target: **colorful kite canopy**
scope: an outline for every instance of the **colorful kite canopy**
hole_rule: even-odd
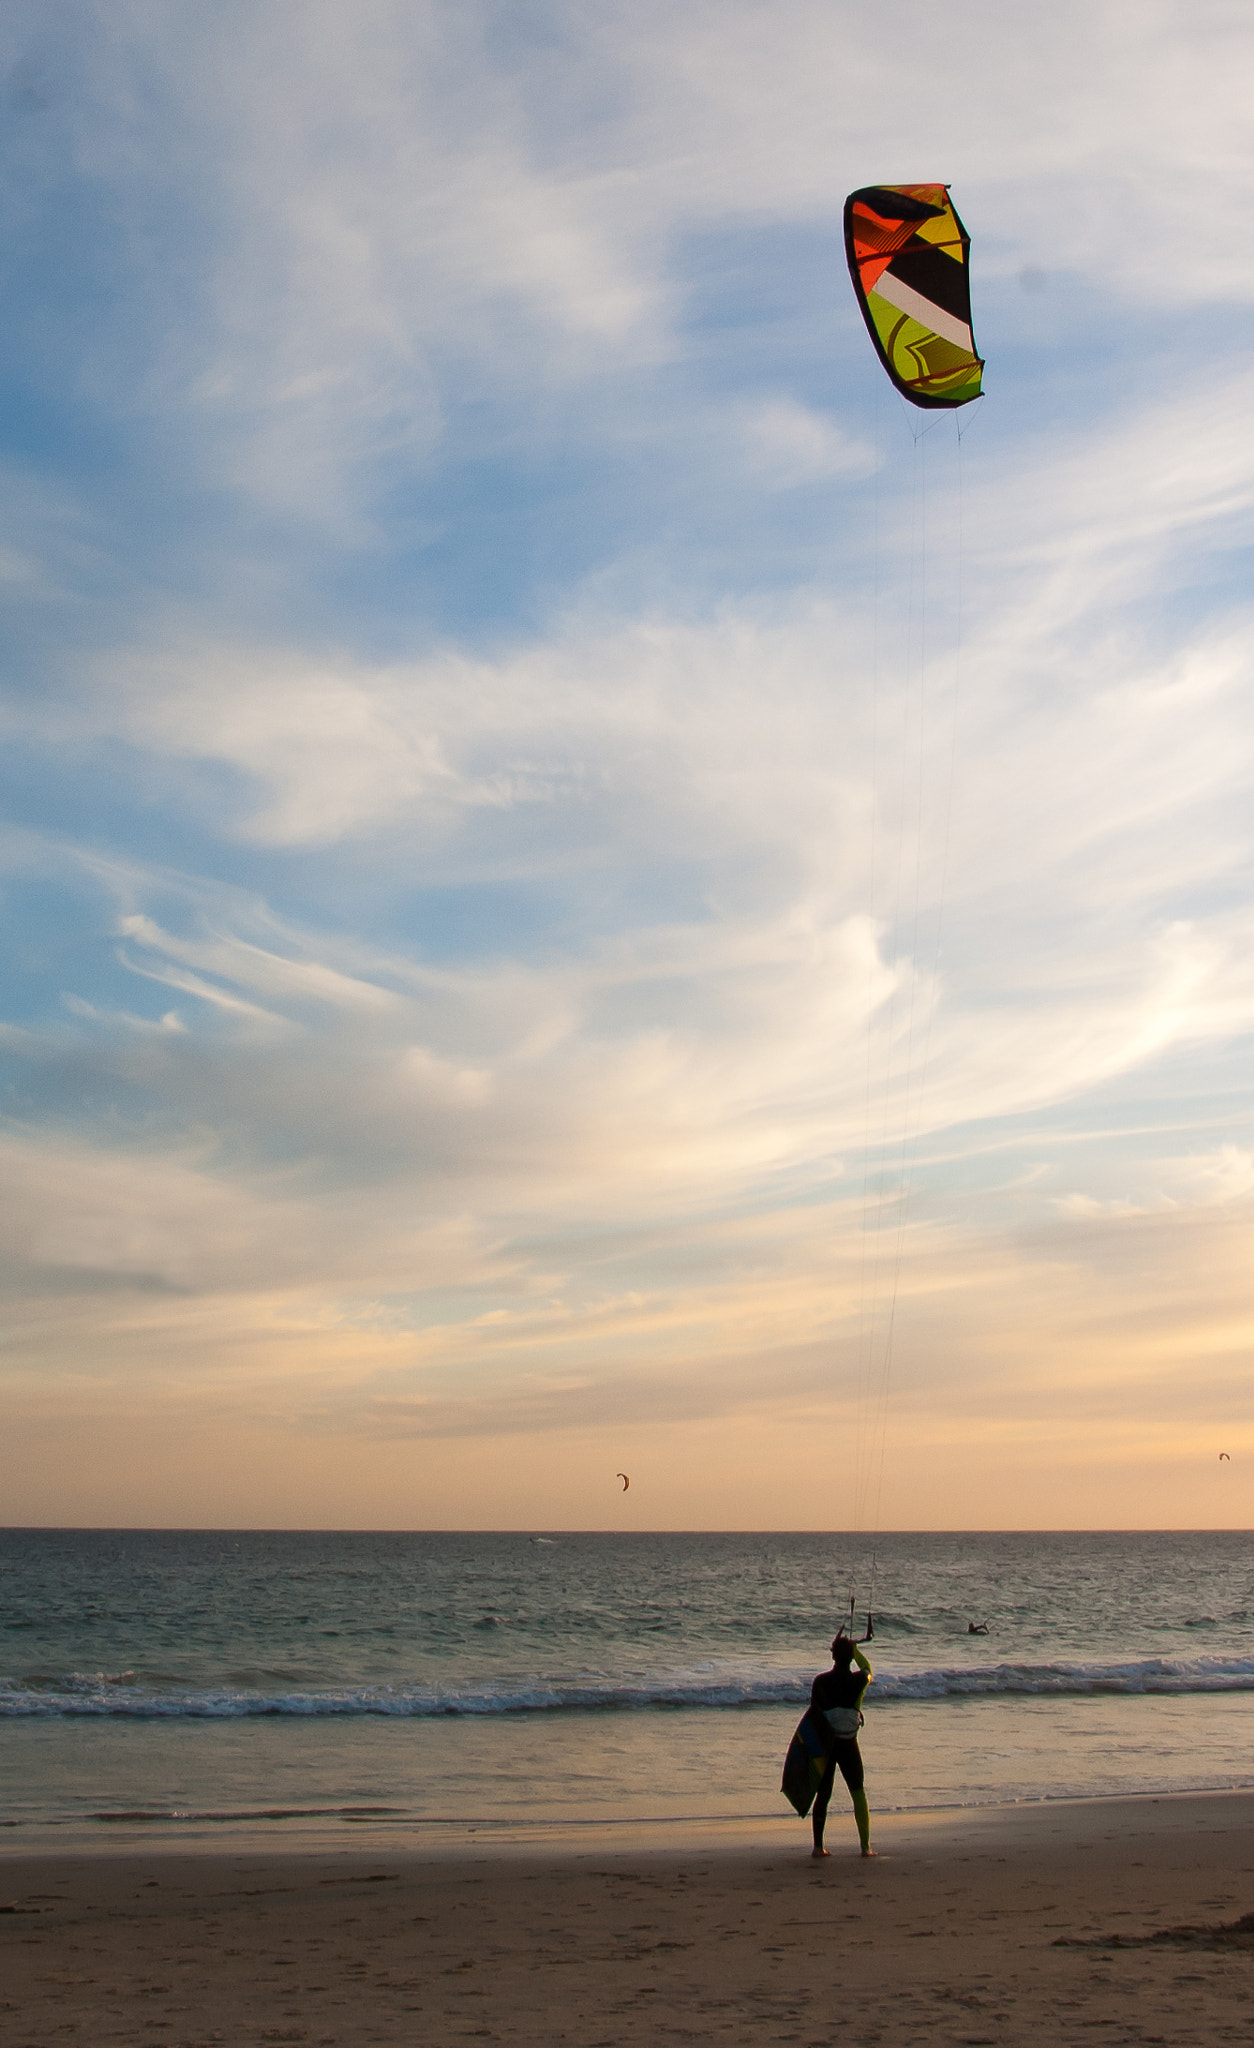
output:
[[[956,409],[981,395],[982,360],[975,351],[971,327],[968,256],[969,238],[942,183],[867,187],[850,194],[845,206],[845,238],[850,275],[868,329],[895,388],[918,407]]]

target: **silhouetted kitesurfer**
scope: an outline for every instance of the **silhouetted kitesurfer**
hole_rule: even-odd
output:
[[[987,1621],[978,1624],[969,1620],[967,1627],[967,1633],[970,1635],[978,1635],[983,1636],[989,1634],[989,1626]]]
[[[846,1635],[839,1633],[832,1643],[833,1669],[815,1676],[811,1690],[810,1714],[826,1732],[825,1740],[829,1746],[826,1767],[815,1798],[812,1812],[813,1858],[829,1855],[824,1846],[824,1831],[835,1774],[838,1769],[851,1795],[863,1857],[873,1856],[869,1838],[869,1811],[864,1788],[864,1770],[857,1735],[862,1723],[861,1700],[873,1675],[871,1664],[859,1645]]]

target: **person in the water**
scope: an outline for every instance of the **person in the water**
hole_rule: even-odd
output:
[[[845,1634],[838,1634],[831,1644],[833,1668],[814,1677],[809,1708],[829,1744],[826,1767],[812,1808],[813,1858],[828,1856],[824,1843],[825,1823],[837,1769],[851,1794],[863,1858],[876,1854],[870,1847],[869,1812],[864,1786],[864,1770],[858,1742],[858,1731],[862,1722],[861,1701],[874,1672],[861,1647]]]

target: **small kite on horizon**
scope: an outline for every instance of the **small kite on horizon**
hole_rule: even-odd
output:
[[[619,1472],[615,1475],[623,1481],[623,1485],[621,1490],[625,1493],[629,1489],[630,1481],[629,1477],[625,1473]]]
[[[1231,1462],[1230,1455],[1226,1453],[1219,1453],[1219,1462]]]

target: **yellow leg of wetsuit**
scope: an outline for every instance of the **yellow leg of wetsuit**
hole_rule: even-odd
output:
[[[870,1843],[870,1824],[868,1804],[864,1788],[852,1794],[852,1800],[862,1851],[868,1851]]]

